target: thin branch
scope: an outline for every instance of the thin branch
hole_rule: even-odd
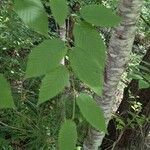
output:
[[[142,14],[141,13],[140,17],[150,28],[150,22],[144,18]]]

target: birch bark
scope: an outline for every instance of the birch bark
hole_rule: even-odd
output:
[[[97,98],[98,103],[103,110],[105,115],[106,120],[106,124],[109,124],[108,123],[111,118],[112,114],[112,110],[115,104],[117,90],[117,86],[124,71],[127,65],[129,60],[129,56],[132,49],[133,42],[135,37],[136,27],[136,23],[140,14],[141,8],[143,1],[144,0],[120,0],[120,2],[118,8],[118,13],[122,18],[123,19],[119,26],[113,29],[111,37],[107,54],[107,60],[105,74],[105,78],[104,89],[102,97]],[[97,131],[93,129],[89,129],[89,131],[84,143],[83,149],[86,150],[98,150],[98,148],[101,144],[104,136],[105,135],[104,133],[100,133]]]

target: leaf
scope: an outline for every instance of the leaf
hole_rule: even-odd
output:
[[[147,74],[143,74],[145,75],[143,76],[146,80],[150,82],[150,74],[149,73],[145,73]]]
[[[150,88],[150,84],[147,82],[143,80],[139,80],[139,89],[143,89]]]
[[[80,48],[84,49],[89,56],[89,57],[93,57],[91,58],[98,60],[101,65],[105,65],[105,58],[106,48],[102,39],[100,35],[95,29],[94,27],[90,25],[85,22],[81,22],[80,24],[75,24],[74,30],[73,30],[75,41],[75,46]]]
[[[95,99],[92,99],[89,95],[85,94],[83,94],[83,93],[79,95],[76,100],[77,104],[78,105],[83,116],[93,127],[100,131],[106,132],[107,131],[104,117],[102,110],[98,106],[94,100]]]
[[[14,0],[14,4],[15,10],[16,12],[19,16],[24,22],[26,25],[33,29],[33,30],[45,35],[46,34],[48,33],[48,18],[46,12],[45,12],[42,4],[40,0]]]
[[[47,100],[55,96],[65,88],[65,85],[66,87],[69,83],[69,74],[67,70],[64,66],[61,66],[56,69],[52,71],[47,74],[46,75],[42,81],[41,88],[40,87],[39,103],[45,102]]]
[[[103,75],[105,63],[105,51],[106,49],[100,36],[95,30],[94,28],[87,24],[83,23],[79,24],[76,24],[74,30],[75,42],[75,46],[69,56],[72,68],[77,77],[86,84],[95,92],[99,95],[101,95],[102,91],[103,81]]]
[[[64,44],[61,40],[57,39],[54,39],[50,40],[46,40],[42,43],[37,46],[38,47],[33,48],[33,49],[29,56],[27,65],[26,74],[26,78],[34,77],[44,75],[54,69],[59,66],[61,59],[65,56],[66,52],[66,48]]]
[[[121,20],[121,18],[113,13],[110,9],[108,9],[105,7],[101,5],[92,4],[94,5],[89,5],[82,7],[81,11],[80,12],[81,16],[88,22],[97,26],[108,27],[112,27],[118,25]]]
[[[68,14],[68,10],[67,1],[65,0],[50,0],[50,5],[52,12],[52,13],[54,17],[54,18],[59,25],[63,25],[65,23],[65,19],[66,19]]]
[[[15,107],[11,93],[11,89],[10,86],[7,81],[3,76],[4,75],[0,74],[0,108],[10,108]]]
[[[74,48],[72,52],[71,51],[69,58],[70,56],[71,66],[72,68],[77,77],[88,86],[95,92],[99,95],[101,95],[102,91],[103,81],[103,72],[101,67],[99,63],[95,60],[90,60],[90,56],[89,58],[88,55],[86,55],[82,49],[78,48]]]
[[[128,78],[131,78],[136,80],[137,79],[141,79],[142,81],[143,77],[142,76],[133,72],[134,73],[130,73],[128,76]]]
[[[139,65],[138,68],[142,71],[150,73],[150,69],[149,68],[142,65]]]
[[[59,133],[58,142],[59,150],[74,150],[76,149],[77,137],[76,125],[73,121],[69,120],[66,120],[62,125]]]

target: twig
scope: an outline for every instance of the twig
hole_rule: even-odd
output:
[[[150,22],[146,20],[143,16],[144,15],[140,15],[140,17],[150,28]]]

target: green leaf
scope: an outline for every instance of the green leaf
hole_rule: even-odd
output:
[[[49,72],[59,66],[61,59],[65,56],[66,52],[66,48],[64,44],[65,43],[58,39],[53,39],[51,40],[46,40],[42,43],[33,49],[29,56],[27,65],[26,74],[26,78],[34,77],[43,75]]]
[[[131,78],[136,80],[137,79],[141,79],[142,81],[143,77],[142,76],[133,72],[134,73],[130,73],[128,76],[128,78]]]
[[[90,25],[85,22],[81,22],[80,24],[75,24],[73,32],[74,33],[75,43],[75,47],[78,47],[84,49],[86,51],[87,55],[93,59],[97,60],[100,64],[104,66],[105,64],[105,58],[106,48],[102,39],[100,35],[95,29],[94,27]]]
[[[87,54],[86,56],[86,52],[79,48],[74,48],[72,52],[71,52],[69,57],[70,57],[71,66],[73,70],[77,77],[89,87],[95,92],[99,95],[103,94],[102,93],[103,79],[103,70],[98,62],[98,61],[91,60],[90,57],[89,58]]]
[[[68,70],[63,66],[61,66],[56,69],[52,71],[47,74],[46,75],[42,81],[41,88],[40,87],[39,103],[45,102],[47,100],[55,96],[61,92],[65,87],[66,86],[69,84],[69,75]]]
[[[149,73],[145,73],[147,74],[143,74],[145,75],[143,76],[146,80],[150,82],[150,74]]]
[[[65,23],[65,19],[66,19],[68,14],[68,10],[67,1],[65,0],[50,0],[50,5],[52,12],[52,13],[54,17],[54,18],[59,25],[63,25]]]
[[[26,25],[33,29],[33,30],[45,35],[46,34],[48,33],[48,18],[46,12],[45,12],[42,4],[40,0],[14,0],[14,4],[15,10],[16,12],[19,16],[24,22]]]
[[[149,68],[142,65],[139,65],[138,68],[143,71],[146,72],[150,73],[150,69]]]
[[[81,11],[80,12],[82,17],[88,22],[97,26],[108,27],[112,27],[116,25],[118,25],[121,20],[121,18],[113,13],[110,9],[108,9],[105,7],[101,5],[100,5],[92,4],[94,5],[89,5],[82,7]]]
[[[85,23],[78,24],[76,24],[74,29],[75,43],[75,47],[71,53],[70,51],[69,59],[70,57],[71,66],[74,72],[78,78],[86,84],[95,92],[99,95],[101,95],[102,91],[103,81],[103,77],[105,62],[105,51],[106,49],[100,36],[95,30],[93,27]]]
[[[100,131],[106,132],[107,131],[104,117],[102,110],[98,106],[94,100],[95,99],[92,99],[89,95],[85,94],[81,93],[83,94],[80,94],[77,98],[77,105],[78,105],[83,116],[93,127]]]
[[[11,90],[10,86],[7,81],[3,76],[4,75],[0,74],[0,108],[10,108],[14,107],[14,104],[13,99],[11,94]]]
[[[60,130],[58,140],[59,150],[74,150],[76,149],[77,137],[76,125],[73,121],[69,120],[66,120],[62,125]]]
[[[147,82],[143,80],[139,80],[139,89],[143,89],[150,88],[150,84]]]

